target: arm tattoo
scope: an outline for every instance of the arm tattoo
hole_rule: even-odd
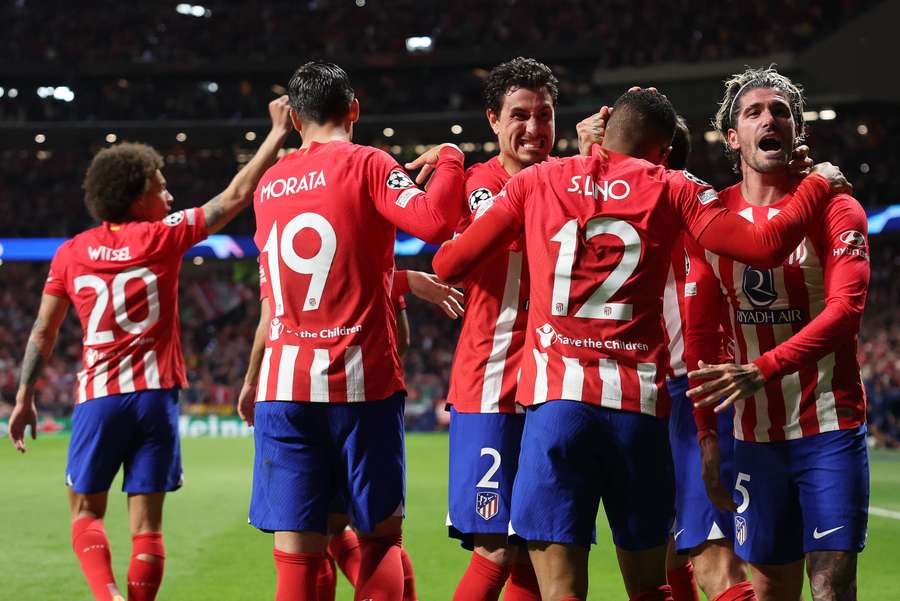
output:
[[[26,348],[24,357],[22,363],[20,375],[20,386],[30,387],[35,383],[45,363],[39,344],[29,338]]]
[[[221,219],[225,216],[226,210],[222,204],[221,193],[203,205],[204,218],[208,229],[216,227]]]

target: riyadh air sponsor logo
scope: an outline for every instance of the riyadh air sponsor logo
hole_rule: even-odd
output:
[[[179,225],[184,219],[184,211],[178,211],[167,216],[162,220],[165,225],[173,227]]]
[[[745,296],[754,307],[759,308],[769,307],[778,297],[774,281],[774,275],[771,269],[763,270],[747,266],[743,272],[742,283],[742,288]]]
[[[394,169],[389,174],[386,181],[387,188],[401,190],[416,186],[413,181],[406,173],[399,169]]]
[[[552,344],[557,343],[578,348],[586,348],[610,350],[641,351],[648,351],[649,347],[647,344],[640,342],[625,341],[612,339],[605,340],[601,340],[590,338],[572,338],[558,333],[549,323],[545,323],[544,325],[536,329],[541,347],[546,348]]]
[[[844,528],[844,525],[842,525],[837,527],[826,530],[819,533],[817,526],[815,529],[814,527],[813,538],[818,540],[827,536]]]
[[[472,214],[476,213],[481,203],[489,200],[494,196],[488,188],[482,187],[476,189],[471,192],[468,198],[468,205]]]
[[[745,518],[739,516],[735,516],[735,539],[741,547],[746,542],[747,534],[747,523]]]
[[[476,497],[476,511],[485,521],[489,520],[497,515],[499,511],[499,494],[495,492],[477,492]]]
[[[570,185],[565,191],[596,199],[602,198],[604,202],[612,200],[619,201],[625,200],[630,195],[631,189],[629,184],[626,180],[598,181],[593,180],[592,176],[589,175],[579,176],[570,177]]]
[[[324,171],[311,171],[305,175],[297,177],[293,176],[286,178],[273,180],[266,183],[260,188],[260,203],[273,198],[278,198],[282,196],[287,195],[310,191],[326,186],[326,180]]]

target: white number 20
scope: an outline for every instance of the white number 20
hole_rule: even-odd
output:
[[[491,479],[501,466],[501,455],[495,448],[486,447],[481,449],[480,455],[482,456],[489,455],[493,460],[492,465],[476,485],[477,488],[484,488],[499,489],[499,482]]]
[[[280,256],[289,269],[300,274],[308,274],[312,276],[303,305],[302,311],[318,310],[337,246],[336,234],[332,225],[321,215],[307,212],[297,215],[286,224],[279,238],[277,221],[273,224],[262,252],[266,253],[275,306],[275,316],[284,315],[284,306],[278,257]],[[319,250],[314,256],[307,258],[300,257],[294,249],[294,239],[303,229],[312,229],[319,235],[321,242]]]
[[[608,234],[619,238],[624,246],[623,254],[618,264],[576,313],[575,317],[595,319],[628,320],[632,319],[632,305],[623,303],[609,303],[608,301],[631,276],[638,264],[641,256],[642,244],[640,236],[636,229],[627,222],[619,219],[596,217],[586,223],[585,233],[587,240],[602,234]],[[568,316],[572,275],[577,245],[578,221],[572,218],[550,239],[561,244],[555,268],[552,295],[552,315]]]
[[[113,309],[115,321],[122,329],[131,334],[138,335],[142,333],[158,320],[160,310],[156,275],[146,267],[140,267],[121,272],[114,277],[111,284]],[[95,301],[88,320],[85,344],[89,346],[110,343],[115,339],[112,330],[99,330],[99,324],[109,302],[109,291],[104,280],[95,275],[87,274],[76,277],[73,281],[76,293],[85,288],[89,288],[95,291]],[[145,283],[148,306],[148,315],[142,320],[136,323],[129,318],[126,307],[126,284],[133,279],[140,279]]]

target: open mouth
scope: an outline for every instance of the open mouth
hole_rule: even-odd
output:
[[[783,145],[781,141],[777,136],[771,135],[767,135],[761,139],[758,145],[759,149],[765,152],[779,152],[783,149]]]
[[[521,147],[525,150],[531,152],[542,151],[546,145],[546,141],[542,139],[536,140],[521,141]]]

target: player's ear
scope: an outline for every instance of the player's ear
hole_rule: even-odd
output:
[[[738,151],[740,148],[737,132],[734,128],[727,130],[726,137],[726,141],[731,149]]]
[[[347,118],[351,124],[357,122],[359,118],[360,114],[360,104],[357,98],[354,98],[351,103]]]
[[[492,109],[488,108],[486,111],[486,115],[490,125],[492,129],[495,134],[499,134],[500,126],[499,119],[499,115],[495,113]]]
[[[297,112],[292,108],[291,108],[289,113],[292,124],[295,130],[302,136],[302,122]]]

